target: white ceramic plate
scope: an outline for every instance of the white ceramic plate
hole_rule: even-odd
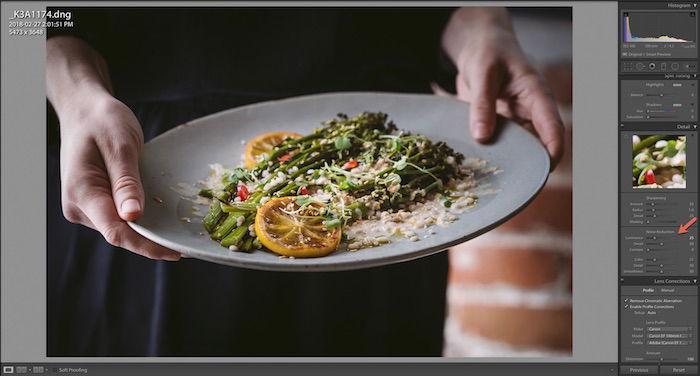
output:
[[[355,92],[315,95],[261,103],[228,110],[186,123],[155,138],[146,144],[141,160],[141,171],[146,197],[145,213],[138,221],[129,224],[140,234],[164,246],[190,256],[212,262],[253,269],[295,271],[325,271],[357,269],[406,261],[436,253],[475,237],[501,224],[527,205],[541,189],[547,179],[549,168],[548,155],[537,139],[516,124],[504,123],[495,143],[484,145],[476,143],[468,135],[469,106],[456,100],[429,95]],[[220,163],[230,167],[238,165],[244,146],[241,142],[265,132],[282,130],[308,134],[323,121],[333,118],[339,112],[355,115],[363,111],[384,111],[400,128],[427,136],[433,140],[443,140],[465,156],[486,159],[504,171],[487,178],[486,184],[498,192],[481,196],[475,207],[460,215],[457,221],[444,228],[435,225],[436,234],[416,242],[396,237],[389,244],[353,252],[338,250],[325,257],[305,259],[280,258],[269,251],[256,251],[252,253],[232,252],[200,233],[205,232],[200,220],[182,221],[182,217],[192,217],[193,202],[184,199],[175,189],[179,183],[194,184],[208,175],[210,163]],[[154,197],[160,198],[162,202],[155,202]]]

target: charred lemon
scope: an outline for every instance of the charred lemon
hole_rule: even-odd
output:
[[[265,203],[257,212],[254,226],[256,235],[265,247],[278,254],[290,257],[318,257],[327,255],[337,248],[341,239],[341,230],[339,225],[329,229],[322,215],[325,211],[325,205],[318,203],[309,203],[299,207],[296,197],[283,197],[273,199]]]
[[[253,139],[246,144],[244,155],[244,160],[247,168],[254,168],[258,162],[258,156],[265,154],[272,150],[276,146],[283,142],[284,140],[289,138],[293,139],[300,138],[300,134],[292,132],[270,132],[261,135]]]

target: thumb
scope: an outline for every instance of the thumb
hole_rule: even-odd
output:
[[[119,153],[114,156],[111,161],[105,161],[112,190],[112,195],[116,209],[121,219],[128,221],[132,221],[137,219],[142,214],[144,205],[144,193],[140,177],[138,165],[138,152],[136,147],[124,147],[119,149]]]
[[[503,81],[503,72],[499,64],[494,63],[490,64],[474,64],[466,68],[461,80],[468,82],[471,106],[470,113],[470,121],[469,128],[473,138],[480,142],[484,142],[489,140],[493,134],[496,126],[496,105]]]

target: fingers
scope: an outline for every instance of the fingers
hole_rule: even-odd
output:
[[[138,156],[143,143],[143,136],[138,121],[127,106],[113,98],[108,102],[93,106],[92,111],[78,116],[65,118],[64,122],[75,126],[62,128],[61,141],[61,193],[62,207],[64,214],[69,221],[82,224],[99,231],[110,244],[126,249],[149,258],[175,261],[180,259],[180,254],[157,244],[145,238],[129,227],[125,221],[136,219],[143,211],[144,195],[139,176],[138,163]]]
[[[467,99],[460,95],[460,87],[464,93],[465,86],[468,86],[469,100],[471,102],[470,115],[470,122],[469,126],[472,137],[479,142],[486,142],[493,136],[496,125],[496,103],[502,88],[504,77],[504,72],[500,64],[483,62],[483,64],[472,64],[464,70],[464,74],[460,73],[457,84],[458,94],[462,99]]]
[[[176,261],[180,259],[181,255],[177,252],[170,250],[151,241],[143,237],[127,225],[118,215],[111,196],[105,192],[96,191],[84,198],[79,205],[82,211],[90,220],[95,227],[104,237],[107,242],[117,247],[125,248],[133,252],[152,259],[161,259],[171,261]]]
[[[564,149],[564,127],[553,99],[545,91],[541,90],[534,93],[531,111],[532,123],[541,141],[546,148],[550,156],[551,162],[551,169],[553,170],[562,157]]]

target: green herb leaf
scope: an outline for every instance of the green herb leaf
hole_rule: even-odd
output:
[[[449,208],[452,206],[452,202],[447,196],[441,195],[440,200],[444,207]]]
[[[397,173],[393,173],[389,175],[383,180],[384,184],[388,186],[397,183],[395,184],[400,184],[402,180],[400,175],[396,174]]]
[[[325,226],[329,229],[331,229],[337,227],[341,225],[341,223],[340,219],[334,218],[336,219],[329,219],[324,221]]]
[[[301,207],[302,206],[308,205],[311,201],[311,200],[310,196],[306,195],[302,195],[304,196],[298,196],[295,201],[296,204]]]
[[[344,190],[354,189],[357,185],[358,184],[353,183],[352,180],[345,177],[342,181],[340,185],[339,184],[339,189]]]
[[[679,150],[676,149],[676,141],[672,140],[671,139],[663,149],[662,152],[665,157],[671,157],[675,156],[678,152]]]
[[[347,136],[343,136],[335,139],[335,147],[340,150],[345,150],[350,149],[352,145],[350,140]]]
[[[395,163],[394,166],[398,171],[405,169],[405,168],[407,165],[407,160],[406,156],[403,156],[400,160]]]

